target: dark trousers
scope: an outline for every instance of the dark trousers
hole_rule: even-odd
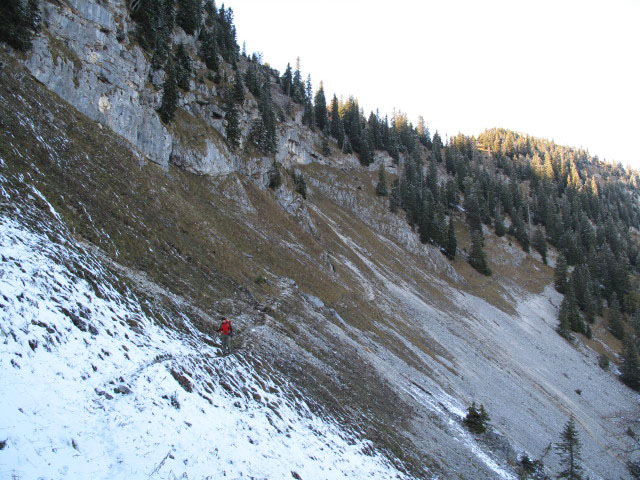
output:
[[[230,353],[231,349],[230,335],[227,335],[221,334],[222,352],[223,354],[227,353],[226,354]]]

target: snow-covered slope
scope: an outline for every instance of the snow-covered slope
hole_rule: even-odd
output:
[[[181,332],[166,326],[178,320],[160,311],[150,317],[141,306],[145,302],[130,290],[95,255],[69,238],[60,223],[36,234],[11,217],[0,217],[0,385],[0,441],[4,441],[0,457],[0,477],[21,479],[44,478],[58,479],[241,478],[269,479],[406,478],[368,443],[311,411],[303,395],[264,364],[239,351],[228,357],[219,357],[219,350],[183,317]]]

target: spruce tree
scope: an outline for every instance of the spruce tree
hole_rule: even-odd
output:
[[[18,50],[25,51],[30,50],[32,45],[32,40],[34,33],[40,30],[41,17],[39,11],[39,0],[29,0],[26,4],[21,0],[4,0],[0,6],[0,40],[7,43]]]
[[[288,62],[285,72],[281,78],[281,84],[282,90],[284,94],[290,97],[292,94],[293,76],[290,64]]]
[[[312,93],[311,78],[309,74],[306,81],[304,104],[304,109],[302,119],[302,123],[312,129],[314,125],[314,111],[312,101]]]
[[[640,390],[640,364],[636,347],[634,340],[629,337],[627,337],[624,341],[621,370],[621,380],[628,386],[636,391]]]
[[[455,258],[457,246],[457,242],[455,234],[454,224],[453,220],[453,216],[449,216],[449,221],[447,235],[447,240],[445,248],[445,254],[451,261]]]
[[[558,317],[559,325],[558,323],[557,331],[560,335],[566,338],[571,338],[570,332],[572,331],[580,333],[585,333],[585,326],[576,303],[573,287],[571,281],[567,285],[565,294],[559,310]]]
[[[612,335],[620,340],[624,338],[625,333],[624,328],[622,321],[622,315],[620,311],[620,306],[618,301],[615,296],[609,308],[608,328]]]
[[[579,439],[574,419],[572,415],[566,424],[562,433],[560,442],[554,446],[560,458],[560,464],[563,469],[560,473],[557,478],[571,480],[582,480],[583,467],[580,465],[581,457],[581,451],[582,445]]]
[[[305,200],[307,197],[307,189],[306,182],[302,173],[298,173],[294,175],[295,192],[299,193]]]
[[[241,132],[239,122],[239,116],[235,101],[232,94],[227,94],[225,102],[225,118],[226,122],[225,129],[227,140],[232,150],[234,150],[239,147]]]
[[[513,221],[511,226],[510,233],[512,233],[516,239],[520,244],[525,252],[529,252],[530,248],[530,243],[528,230],[526,225],[523,219],[523,213],[521,209],[520,211],[512,216]]]
[[[296,60],[296,69],[293,76],[292,85],[292,91],[291,96],[294,102],[301,104],[304,104],[305,100],[305,88],[304,84],[302,80],[302,75],[300,69],[300,61],[299,56]]]
[[[507,230],[506,231],[506,227],[504,224],[504,220],[499,210],[496,210],[496,213],[494,219],[494,227],[496,236],[501,237],[505,235]]]
[[[467,410],[467,415],[463,418],[463,423],[472,433],[479,434],[485,433],[489,422],[490,418],[484,406],[481,403],[479,407],[477,407],[475,402],[472,402],[472,404]]]
[[[399,183],[399,179],[395,179],[392,184],[391,190],[389,198],[389,208],[392,213],[397,213],[399,209],[401,203]]]
[[[176,77],[176,71],[173,59],[170,57],[167,62],[165,69],[165,73],[166,77],[163,86],[163,92],[161,104],[158,111],[163,122],[168,124],[175,117],[175,113],[177,109],[178,97],[178,87]]]
[[[340,145],[340,135],[342,131],[341,121],[339,113],[339,103],[336,95],[334,94],[332,98],[331,104],[330,119],[330,132],[333,137],[338,140]]]
[[[277,142],[276,133],[277,131],[276,118],[273,107],[273,102],[271,96],[269,82],[265,82],[262,87],[258,105],[260,115],[258,119],[254,121],[250,133],[250,137],[261,152],[267,155],[275,155],[277,148]]]
[[[178,0],[177,5],[176,23],[189,35],[194,35],[201,25],[203,9],[201,0]]]
[[[219,62],[217,52],[216,40],[214,34],[210,31],[206,30],[203,34],[203,38],[200,49],[199,54],[200,58],[204,61],[205,64],[208,69],[214,72],[218,72],[219,68]]]
[[[376,186],[376,195],[381,197],[387,196],[388,192],[384,166],[381,162],[378,172],[378,182]]]
[[[407,204],[407,211],[408,215],[412,216],[418,224],[418,228],[421,242],[425,243],[433,241],[435,227],[434,229],[435,207],[433,197],[430,191],[427,190],[423,201],[422,208],[418,210]]]
[[[237,104],[242,105],[244,101],[245,95],[244,90],[244,86],[242,80],[242,75],[237,70],[234,82],[233,91],[233,99]]]
[[[554,273],[554,284],[556,291],[564,294],[566,290],[568,266],[564,255],[560,254],[556,262],[556,267]]]
[[[189,55],[186,51],[182,43],[178,45],[175,59],[176,79],[177,84],[182,90],[187,91],[189,90],[189,81],[191,77],[192,71],[191,59]]]
[[[321,151],[322,155],[326,157],[330,155],[331,154],[331,150],[326,135],[323,135],[322,138]]]
[[[542,258],[544,264],[547,265],[547,246],[545,237],[540,227],[538,227],[534,232],[532,242],[533,246],[540,254]]]
[[[446,217],[443,205],[438,201],[436,199],[435,203],[434,226],[433,240],[442,250],[446,247],[448,239],[448,227],[446,221]]]
[[[320,82],[319,88],[315,95],[314,102],[315,124],[320,130],[324,130],[328,125],[328,117],[327,112],[326,99],[322,82]]]
[[[466,216],[467,222],[470,228],[474,231],[481,231],[482,229],[481,212],[478,197],[474,189],[470,187],[470,191],[465,195],[464,206],[466,212]]]
[[[488,276],[492,273],[488,265],[486,257],[482,248],[483,246],[483,239],[481,231],[471,229],[470,234],[471,232],[472,243],[468,261],[473,268],[484,275]]]

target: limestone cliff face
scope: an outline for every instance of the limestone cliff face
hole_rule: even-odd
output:
[[[162,123],[156,111],[160,104],[164,72],[152,70],[145,52],[133,41],[135,23],[131,21],[124,0],[106,0],[99,2],[88,0],[70,0],[65,3],[58,4],[42,2],[45,29],[34,40],[33,50],[25,61],[26,66],[37,79],[84,114],[111,129],[129,142],[139,154],[142,162],[147,159],[166,168],[170,162],[193,173],[215,176],[238,172],[264,179],[270,164],[259,158],[242,163],[237,156],[227,148],[224,140],[224,113],[221,107],[216,86],[206,81],[192,81],[190,91],[181,93],[179,107],[194,117],[199,130],[185,135]],[[296,122],[292,122],[280,126],[278,152],[275,159],[286,166],[299,163],[306,164],[321,158],[309,145],[313,145]],[[246,142],[251,122],[257,115],[257,102],[250,98],[245,101],[241,114],[242,142]],[[183,43],[191,52],[196,70],[204,70],[204,65],[195,54],[197,48],[196,39],[177,29],[173,39],[174,43]],[[220,142],[212,141],[212,132],[217,132]],[[193,140],[198,136],[203,137],[195,146]]]

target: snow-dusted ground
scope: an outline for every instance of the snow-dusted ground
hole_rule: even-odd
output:
[[[33,479],[90,479],[238,478],[271,479],[406,478],[368,443],[341,430],[337,425],[312,413],[300,392],[276,376],[258,372],[259,363],[241,352],[225,358],[218,357],[218,349],[198,340],[202,334],[189,327],[188,318],[181,319],[188,326],[181,332],[169,329],[145,315],[138,297],[125,287],[116,288],[117,278],[103,266],[98,258],[55,231],[37,234],[8,216],[0,218],[0,398],[0,442],[6,442],[0,453],[0,478]]]

